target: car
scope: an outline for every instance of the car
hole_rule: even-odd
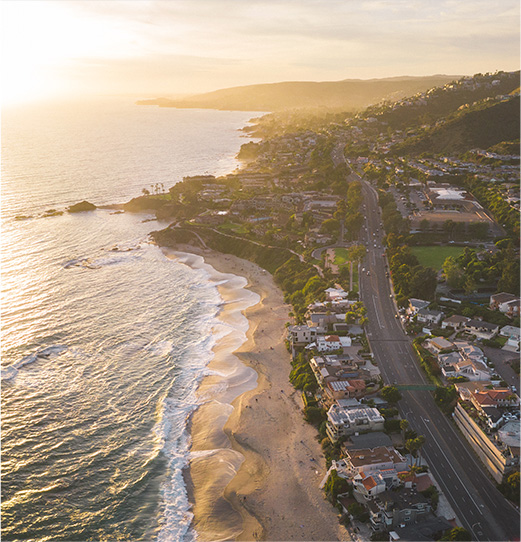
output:
[[[395,314],[395,318],[397,318],[398,320],[399,316],[398,314],[397,314]]]
[[[393,298],[393,294],[389,294],[391,295],[388,297]]]
[[[367,271],[367,276],[370,276],[370,271]]]
[[[362,270],[362,272],[365,272],[365,267],[363,267]]]

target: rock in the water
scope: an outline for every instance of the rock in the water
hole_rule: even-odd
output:
[[[67,208],[68,212],[73,213],[78,212],[91,211],[96,209],[95,205],[91,203],[86,201],[82,201],[82,202],[76,204],[69,207]]]
[[[43,217],[59,216],[63,214],[63,211],[61,211],[54,209],[49,209],[44,212]]]

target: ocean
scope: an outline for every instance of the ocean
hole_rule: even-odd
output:
[[[206,373],[217,336],[226,334],[218,317],[223,300],[217,287],[224,278],[211,274],[204,265],[189,266],[168,257],[147,239],[149,232],[167,226],[143,214],[121,214],[105,208],[86,213],[43,216],[49,209],[61,210],[84,199],[98,205],[126,202],[158,182],[169,188],[188,174],[225,174],[239,166],[234,157],[245,140],[239,129],[258,113],[167,109],[141,106],[114,100],[109,102],[33,105],[2,110],[2,486],[2,540],[194,540],[198,536],[189,528],[192,519],[182,472],[189,459],[188,418],[202,400],[196,393],[198,383]],[[244,321],[237,319],[236,329],[244,337]]]

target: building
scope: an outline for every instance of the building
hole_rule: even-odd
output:
[[[520,347],[520,332],[521,332],[520,328],[512,326],[505,326],[501,328],[499,334],[504,337],[508,337],[505,346],[515,351],[519,351]]]
[[[471,333],[477,337],[485,339],[492,339],[499,331],[499,325],[493,324],[479,320],[471,319],[463,324],[463,328]]]
[[[337,404],[333,404],[330,408],[327,414],[326,433],[332,442],[336,442],[340,439],[358,432],[373,431],[382,431],[384,427],[384,418],[376,408],[365,406],[350,408],[344,408]]]
[[[316,337],[316,330],[306,325],[295,325],[288,327],[288,338],[294,346],[301,346],[306,345],[314,341]]]
[[[458,330],[468,322],[470,318],[458,315],[454,315],[446,319],[445,318],[441,324],[442,329],[445,329],[449,327],[453,328],[454,330]]]
[[[490,308],[493,310],[498,310],[503,313],[510,317],[514,317],[519,315],[520,309],[520,299],[519,297],[509,293],[502,292],[502,293],[492,295],[490,298]]]
[[[411,488],[398,491],[386,491],[380,494],[372,501],[368,503],[370,515],[370,524],[372,529],[376,531],[388,530],[396,526],[413,524],[430,515],[432,508],[427,498]]]
[[[417,321],[421,322],[433,327],[439,325],[444,315],[444,313],[440,311],[432,310],[426,308],[422,308],[416,313]]]
[[[430,302],[428,301],[412,298],[410,299],[409,300],[409,304],[406,312],[411,316],[413,316],[417,314],[419,310],[426,308],[430,305]]]
[[[430,348],[437,354],[445,350],[449,350],[455,348],[453,343],[449,341],[442,337],[433,337],[427,341]]]
[[[360,379],[353,378],[348,380],[334,380],[326,382],[324,389],[325,394],[329,399],[334,401],[351,398],[359,398],[364,396],[366,387],[365,381]]]
[[[326,336],[317,336],[315,341],[317,350],[320,352],[330,352],[341,349],[346,348],[351,346],[352,342],[351,337],[340,337],[336,335],[328,335]]]
[[[453,414],[454,421],[494,479],[497,483],[501,483],[506,475],[508,475],[519,463],[519,455],[514,455],[509,447],[504,445],[500,447],[483,431],[475,419],[471,415],[472,410],[464,407],[462,403],[458,403]]]

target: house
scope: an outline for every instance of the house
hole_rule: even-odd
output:
[[[493,324],[479,320],[472,319],[463,324],[464,329],[465,329],[477,337],[485,339],[492,339],[499,331],[499,325]]]
[[[394,528],[389,533],[389,540],[396,542],[401,541],[430,542],[436,540],[441,532],[451,530],[454,526],[444,516],[434,516],[430,514],[422,518],[421,522],[412,524],[403,524]]]
[[[485,366],[483,366],[474,361],[465,359],[452,365],[453,371],[452,373],[447,367],[442,368],[442,373],[446,376],[452,376],[454,377],[463,376],[471,380],[490,380],[490,370]]]
[[[346,292],[341,288],[329,288],[325,290],[326,296],[326,301],[336,301],[340,300],[345,299],[348,297],[348,293]]]
[[[364,473],[364,471],[359,471],[352,479],[354,494],[359,496],[367,500],[374,498],[377,495],[386,491],[387,487],[383,472],[379,471],[368,474]],[[394,469],[389,469],[392,474],[392,478],[387,478],[391,487],[399,484],[399,477]]]
[[[470,397],[470,401],[476,408],[476,409],[481,411],[485,407],[509,407],[519,405],[519,397],[511,392],[509,389],[486,389],[486,390],[475,392],[471,392]]]
[[[326,336],[318,336],[316,339],[316,347],[319,352],[329,352],[344,348],[345,347],[350,347],[352,343],[351,337],[340,337],[336,335],[328,335]]]
[[[429,301],[420,300],[420,299],[411,298],[410,300],[409,298],[409,304],[406,312],[411,316],[413,316],[417,314],[419,310],[426,308],[430,305]]]
[[[509,293],[502,292],[502,293],[492,295],[490,298],[490,308],[493,310],[498,310],[503,313],[512,318],[520,314],[520,299],[519,297]]]
[[[324,387],[324,392],[332,401],[350,398],[359,398],[364,396],[366,387],[365,382],[359,379],[354,378],[347,380],[338,380],[338,379],[327,381]]]
[[[464,324],[470,320],[470,318],[458,315],[454,315],[450,317],[443,320],[441,324],[442,329],[446,329],[446,328],[450,327],[456,330],[460,329]]]
[[[372,529],[376,531],[389,530],[390,528],[403,525],[413,524],[430,515],[432,508],[427,498],[420,494],[417,490],[412,488],[399,491],[386,491],[380,494],[372,501],[368,503],[370,515],[370,524]]]
[[[350,408],[344,408],[337,404],[333,404],[328,411],[326,425],[326,433],[332,442],[336,442],[341,438],[362,431],[382,431],[384,426],[384,418],[376,408],[365,406]]]
[[[288,338],[294,345],[299,346],[305,345],[310,343],[315,340],[316,334],[316,330],[306,325],[296,325],[288,327]]]
[[[499,334],[504,337],[508,337],[505,346],[515,350],[519,352],[520,346],[520,335],[521,329],[517,327],[511,326],[505,326],[501,328]]]
[[[403,472],[407,470],[407,466],[406,459],[392,446],[386,447],[379,447],[355,450],[348,450],[344,459],[345,470],[353,477],[363,471],[366,474],[393,469],[397,472]]]
[[[480,348],[469,343],[464,341],[455,341],[455,346],[461,353],[465,359],[474,361],[482,364],[486,366],[487,359],[484,353]]]
[[[422,308],[416,313],[417,321],[427,324],[434,327],[440,323],[444,315],[444,313],[440,311],[434,310],[430,310],[426,308]]]
[[[428,340],[427,342],[430,348],[437,354],[445,350],[449,350],[454,348],[454,344],[447,340],[442,337],[434,337]]]

